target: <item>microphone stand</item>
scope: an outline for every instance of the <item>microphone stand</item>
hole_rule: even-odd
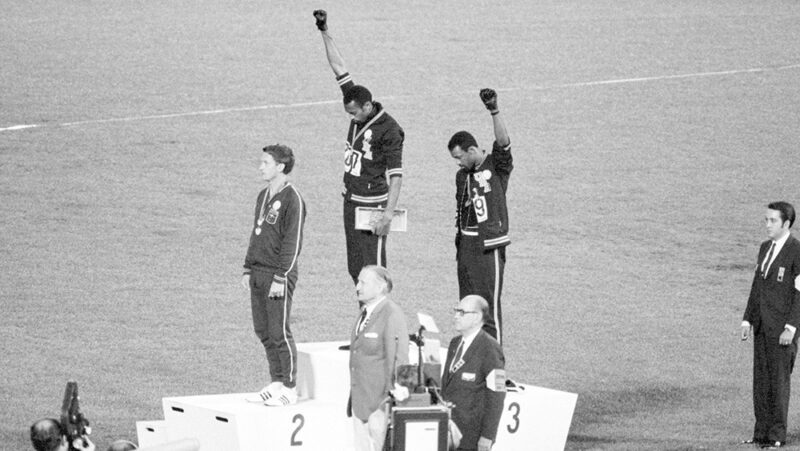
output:
[[[427,391],[423,382],[423,348],[425,343],[423,335],[423,331],[426,330],[424,326],[420,325],[418,332],[409,336],[410,341],[416,344],[418,348],[418,366],[417,370],[418,374],[417,382],[417,386],[414,391],[417,393],[422,393]]]

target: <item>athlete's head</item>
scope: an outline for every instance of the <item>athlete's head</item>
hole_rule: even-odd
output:
[[[264,164],[264,157],[268,155],[271,157],[280,172],[288,174],[292,171],[295,161],[292,149],[287,146],[279,144],[273,144],[275,145],[270,145],[263,148],[264,155],[262,155],[262,167]],[[279,168],[282,163],[283,167]]]
[[[374,106],[371,92],[366,87],[359,85],[354,85],[347,90],[344,94],[343,99],[344,108],[347,113],[352,116],[353,120],[359,123],[366,122],[367,118],[373,113]]]
[[[448,149],[452,157],[457,160],[459,166],[468,170],[472,170],[483,161],[485,154],[478,146],[477,142],[473,136],[469,132],[463,131],[459,131],[453,135],[448,143]]]
[[[34,423],[30,428],[31,441],[34,449],[38,451],[45,451],[66,450],[67,446],[66,437],[63,432],[60,424],[57,420],[50,418],[42,419]]]

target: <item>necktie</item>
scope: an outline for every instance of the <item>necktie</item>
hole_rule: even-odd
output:
[[[770,265],[770,261],[775,247],[775,243],[776,242],[772,241],[768,252],[767,255],[762,263],[761,267],[762,273],[762,278],[766,278],[766,275]]]
[[[357,334],[361,332],[365,326],[366,324],[367,311],[366,308],[363,308],[360,316],[356,331]]]
[[[458,364],[462,357],[463,352],[463,348],[464,342],[462,338],[456,351],[455,355],[452,361],[451,360],[450,372],[452,373],[456,371],[459,366]]]

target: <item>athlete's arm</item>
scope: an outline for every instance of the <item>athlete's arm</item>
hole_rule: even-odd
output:
[[[390,176],[389,183],[388,199],[384,215],[374,224],[372,230],[375,235],[384,236],[389,233],[394,211],[397,205],[402,185],[402,176],[398,175]]]
[[[495,140],[501,148],[506,148],[510,143],[510,139],[504,122],[497,105],[497,93],[492,89],[486,88],[481,90],[479,94],[482,101],[486,107],[490,112],[492,116],[495,138]]]
[[[342,76],[347,72],[344,60],[332,36],[329,34],[327,24],[327,13],[323,10],[316,10],[313,14],[317,21],[317,26],[320,31],[326,50],[326,55],[330,66],[337,78]]]
[[[510,140],[505,124],[499,111],[497,113],[492,115],[493,124],[495,137],[495,141],[502,147],[505,148],[510,145]]]

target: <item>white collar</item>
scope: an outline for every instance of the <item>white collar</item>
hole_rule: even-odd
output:
[[[364,308],[366,311],[366,318],[369,318],[377,306],[386,299],[385,295],[381,297],[375,302],[370,304],[366,304]]]
[[[474,340],[479,332],[480,332],[482,328],[478,328],[477,330],[472,333],[468,335],[462,335],[462,339],[463,345],[462,355],[463,355]]]

